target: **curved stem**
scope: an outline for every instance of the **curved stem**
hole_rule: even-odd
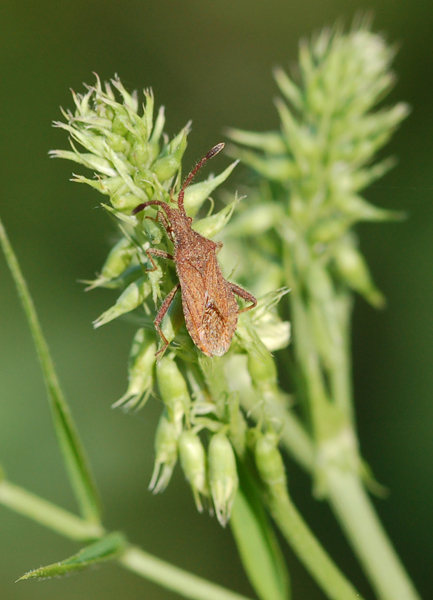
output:
[[[268,498],[268,506],[275,521],[282,533],[301,561],[318,584],[331,600],[362,600],[361,596],[341,572],[322,547],[309,528],[286,493],[271,493]]]

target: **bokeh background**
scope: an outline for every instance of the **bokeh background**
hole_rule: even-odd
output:
[[[361,246],[369,260],[377,284],[388,297],[388,309],[377,313],[360,300],[356,303],[353,339],[355,390],[362,451],[379,481],[390,488],[389,498],[375,502],[384,523],[424,599],[433,598],[431,571],[433,508],[433,210],[432,12],[431,1],[372,0],[367,5],[356,0],[236,0],[200,1],[94,0],[2,0],[0,7],[0,212],[31,288],[58,370],[90,457],[104,498],[107,528],[121,529],[149,552],[247,595],[254,595],[244,575],[229,531],[223,531],[214,519],[198,515],[179,469],[165,494],[154,498],[147,490],[153,464],[153,435],[160,408],[154,401],[134,417],[109,408],[125,391],[127,355],[134,329],[124,322],[114,322],[94,332],[91,323],[115,298],[105,289],[85,294],[77,279],[91,279],[103,262],[114,233],[112,222],[96,206],[100,200],[97,193],[68,181],[77,164],[48,160],[48,149],[67,147],[65,132],[51,128],[51,121],[60,118],[59,106],[72,107],[69,88],[83,92],[82,82],[94,83],[93,71],[107,80],[117,72],[128,89],[153,86],[157,105],[166,105],[168,133],[174,134],[192,117],[194,125],[184,163],[188,166],[223,137],[225,125],[261,131],[277,127],[278,121],[272,101],[277,92],[270,69],[277,64],[287,67],[296,59],[298,40],[341,18],[348,24],[357,11],[373,10],[375,28],[400,47],[394,66],[400,78],[389,101],[406,100],[414,109],[387,149],[399,157],[399,166],[366,192],[369,199],[383,207],[407,210],[409,218],[405,223],[364,225],[359,230]],[[30,335],[4,260],[0,255],[0,460],[11,480],[71,510],[76,510],[57,448],[41,376]],[[27,570],[65,558],[79,547],[0,506],[0,597],[8,600],[146,598],[169,600],[177,596],[116,567],[107,566],[65,579],[13,584]],[[310,480],[293,465],[289,465],[291,488],[296,503],[338,563],[369,600],[373,595],[326,505],[312,500]],[[324,597],[288,550],[296,599],[320,600]],[[234,187],[244,174],[241,168],[229,184]],[[220,157],[216,170],[229,162]]]

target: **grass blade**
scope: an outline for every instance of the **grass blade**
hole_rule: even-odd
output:
[[[0,242],[15,283],[32,335],[44,376],[52,415],[56,432],[65,463],[68,475],[83,517],[90,522],[100,523],[100,510],[99,497],[85,452],[78,434],[76,427],[60,386],[54,367],[47,344],[43,335],[37,314],[25,280],[22,274],[17,258],[9,241],[5,228],[0,219]]]

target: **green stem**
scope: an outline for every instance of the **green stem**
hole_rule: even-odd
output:
[[[195,600],[248,600],[245,596],[238,594],[186,572],[179,568],[171,565],[147,553],[135,546],[130,546],[126,551],[118,560],[122,566],[152,581],[185,597]]]
[[[332,331],[327,342],[339,360],[327,364],[331,393],[326,391],[321,372],[322,368],[311,332],[313,323],[300,295],[299,284],[294,286],[290,296],[295,340],[295,350],[297,359],[306,381],[307,396],[313,422],[314,441],[316,445],[315,458],[308,469],[322,485],[322,490],[328,499],[335,515],[345,533],[380,600],[419,600],[418,594],[398,557],[381,524],[358,475],[358,443],[354,422],[350,367],[349,320],[351,309],[351,299],[349,295],[338,297],[334,294],[326,299],[329,303],[325,308],[333,315],[338,315],[340,321],[332,320],[332,327],[338,327],[343,343],[342,347],[332,348],[336,332]],[[289,431],[283,430],[282,443],[296,459]],[[291,254],[286,247],[285,263],[288,280],[293,280],[293,267],[291,263]],[[323,452],[325,448],[331,449],[331,454]],[[315,471],[315,466],[320,464],[320,471]],[[328,393],[333,401],[329,402]],[[347,446],[344,440],[349,441]]]
[[[308,571],[331,600],[362,600],[361,596],[341,572],[319,543],[286,493],[270,493],[268,500],[269,509],[276,523],[284,536]]]
[[[233,592],[172,565],[132,545],[128,545],[126,551],[116,559],[123,567],[180,595],[195,600],[251,600],[244,596]],[[108,534],[102,527],[89,522],[21,488],[3,480],[0,484],[0,503],[70,539],[85,542]]]
[[[316,444],[331,437],[342,425],[340,414],[330,401],[323,372],[321,366],[319,354],[314,344],[310,322],[308,318],[309,314],[298,291],[294,289],[290,295],[295,345],[294,350],[301,372],[307,395],[309,412],[311,419],[314,440]]]
[[[381,600],[421,600],[415,589],[379,520],[372,504],[360,480],[355,474],[337,467],[329,467],[327,471],[328,499],[333,510],[366,572],[374,589]]]
[[[105,532],[102,526],[86,521],[75,515],[7,481],[0,481],[0,503],[20,514],[25,516],[54,531],[70,539],[78,541],[88,541],[103,536]]]
[[[321,475],[326,481],[326,488],[327,498],[335,515],[365,571],[373,588],[381,600],[419,600],[419,596],[394,549],[358,476],[351,470],[325,461],[321,469]],[[293,456],[308,472],[313,473],[314,461],[299,461],[299,448],[293,448],[294,441],[291,429],[284,426],[281,436],[281,441],[287,452]],[[281,418],[280,412],[273,402],[266,404],[274,416]]]
[[[292,410],[288,409],[286,404],[283,404],[279,398],[273,398],[269,395],[266,401],[266,406],[273,418],[274,417],[281,423],[286,447],[288,451],[292,456],[304,470],[311,473],[314,469],[315,453],[312,441],[299,419]],[[257,418],[260,413],[253,410],[257,405],[257,398],[253,395],[246,394],[241,397],[241,403],[245,413],[249,414],[253,418]]]
[[[59,383],[51,356],[41,328],[35,307],[15,254],[8,238],[5,228],[0,219],[0,242],[15,283],[32,335],[44,376],[54,425],[70,481],[82,514],[86,520],[95,523],[100,523],[100,506],[99,495],[91,471],[90,466],[73,419]]]

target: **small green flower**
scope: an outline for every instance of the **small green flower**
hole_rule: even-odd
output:
[[[149,487],[154,494],[162,492],[165,490],[171,478],[172,473],[177,461],[178,451],[178,442],[179,434],[175,423],[171,421],[166,410],[160,418],[155,437],[155,449],[156,455],[154,469]]]
[[[209,492],[207,483],[206,464],[206,457],[204,448],[198,435],[189,430],[184,430],[180,436],[179,441],[179,454],[181,466],[187,480],[191,487],[196,505],[199,512],[203,511],[201,496],[208,496]]]
[[[278,493],[280,490],[285,493],[287,482],[285,467],[278,446],[279,439],[276,433],[270,431],[259,436],[255,443],[255,448],[254,452],[256,465],[261,478],[270,491]]]
[[[91,284],[87,289],[88,290],[98,287],[104,287],[105,286],[123,274],[130,265],[136,254],[134,247],[131,242],[131,240],[126,237],[122,237],[112,249],[109,253],[99,276]]]
[[[141,277],[129,285],[117,300],[115,305],[103,313],[94,323],[94,327],[97,328],[124,314],[129,312],[140,306],[151,293],[151,285],[146,277]]]
[[[180,435],[184,417],[189,418],[189,413],[191,401],[186,383],[176,363],[172,357],[163,356],[158,362],[156,370],[158,386],[161,397],[165,405],[170,419],[176,426]]]
[[[222,433],[218,433],[212,436],[209,446],[208,453],[209,475],[209,484],[217,518],[221,525],[225,527],[229,520],[238,487],[238,479],[235,455],[231,444],[227,437]]]
[[[153,119],[154,98],[151,91],[144,91],[145,101],[142,115],[139,114],[138,94],[128,94],[118,78],[113,80],[103,88],[98,77],[95,86],[89,88],[85,95],[73,94],[76,107],[75,113],[62,111],[67,123],[58,122],[54,125],[67,130],[71,137],[72,152],[60,150],[52,151],[51,156],[72,160],[92,169],[102,177],[96,183],[80,176],[76,180],[90,184],[109,196],[113,206],[119,210],[130,212],[137,204],[151,198],[155,192],[163,193],[167,199],[172,177],[180,170],[180,162],[186,146],[186,139],[189,127],[185,127],[170,143],[164,138],[160,147],[164,124],[164,112],[160,111],[154,124]],[[123,102],[117,102],[112,86],[117,90]],[[75,143],[81,145],[87,152],[81,152],[76,148]]]
[[[408,114],[408,106],[403,103],[373,112],[372,109],[392,87],[394,76],[388,68],[394,54],[381,37],[362,26],[346,35],[339,31],[326,29],[310,44],[303,42],[300,48],[300,69],[297,84],[280,68],[273,73],[284,99],[277,99],[276,104],[281,120],[281,132],[258,133],[230,130],[229,134],[235,142],[255,150],[232,149],[231,153],[245,162],[267,179],[281,183],[290,192],[287,213],[291,220],[279,227],[285,227],[287,236],[292,237],[306,233],[313,245],[315,241],[328,242],[343,235],[357,220],[381,220],[399,217],[394,212],[377,209],[358,196],[358,191],[382,175],[395,163],[389,159],[371,165],[372,157],[388,140],[393,131]]]
[[[154,368],[156,360],[156,345],[153,334],[149,331],[141,327],[135,334],[130,353],[128,375],[129,383],[126,393],[112,407],[115,408],[121,406],[126,410],[134,409],[138,410],[144,406],[153,390],[154,384]]]
[[[375,286],[371,277],[365,260],[355,246],[350,238],[347,236],[338,243],[333,246],[333,256],[338,273],[348,286],[352,289],[363,295],[366,300],[378,308],[383,307],[385,303],[385,299],[381,292]]]

